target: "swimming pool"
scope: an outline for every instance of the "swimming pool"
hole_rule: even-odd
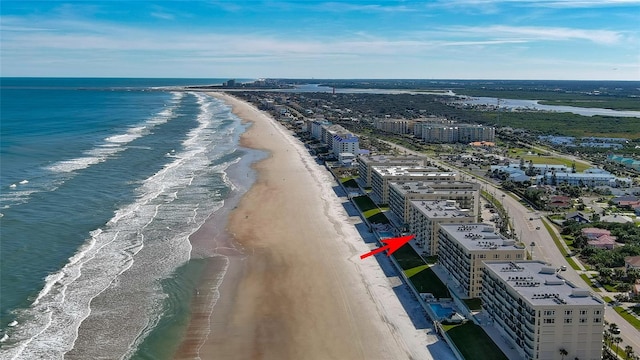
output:
[[[379,234],[380,239],[393,238],[395,236],[393,232],[387,231],[381,231],[377,233]]]
[[[441,319],[449,318],[454,312],[455,314],[455,309],[449,306],[440,304],[438,303],[434,303],[436,304],[429,304],[429,305],[438,318],[438,320],[443,320]]]

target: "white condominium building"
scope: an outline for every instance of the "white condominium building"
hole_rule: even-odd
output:
[[[337,156],[342,153],[350,153],[356,155],[359,153],[359,141],[358,137],[350,133],[338,133],[333,135],[332,148],[333,153]]]
[[[405,156],[401,157],[382,155],[366,155],[362,154],[357,157],[359,176],[366,187],[371,187],[371,174],[373,166],[422,166],[426,165],[426,158],[415,156]]]
[[[414,134],[420,134],[420,137],[425,143],[454,143],[458,142],[467,143],[481,141],[495,142],[495,127],[479,125],[465,124],[440,124],[420,123],[415,125]]]
[[[475,216],[468,211],[463,210],[456,205],[455,201],[451,200],[412,200],[410,203],[410,213],[407,221],[411,233],[415,235],[415,240],[418,245],[422,247],[423,251],[429,255],[436,255],[438,248],[438,233],[441,225],[446,224],[467,224],[476,222]]]
[[[389,200],[389,182],[398,182],[453,181],[458,179],[458,174],[450,172],[435,172],[430,168],[419,167],[397,166],[392,167],[386,166],[373,166],[371,175],[372,195],[372,199],[379,204],[388,204]]]
[[[604,304],[602,300],[592,295],[588,289],[579,288],[562,278],[556,269],[540,261],[492,262],[485,262],[483,280],[483,288],[481,296],[484,309],[491,319],[492,323],[520,354],[522,359],[601,359],[603,340]]]
[[[410,208],[410,202],[413,200],[454,200],[459,207],[467,210],[473,214],[478,214],[479,210],[480,188],[481,184],[463,181],[422,181],[418,182],[389,182],[389,198],[388,203],[391,211],[403,222],[408,223]]]
[[[492,225],[481,223],[473,223],[471,224],[441,224],[439,232],[438,256],[439,262],[447,272],[454,284],[459,286],[461,294],[468,298],[479,297],[482,287],[482,270],[484,261],[512,260],[525,260],[525,247],[514,240],[506,238],[495,231]]]

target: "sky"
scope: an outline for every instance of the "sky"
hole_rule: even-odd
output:
[[[231,0],[171,1],[133,0],[57,1],[2,0],[0,7],[0,76],[69,77],[257,78],[376,79],[517,79],[562,80],[640,80],[640,0],[465,0],[397,1]]]

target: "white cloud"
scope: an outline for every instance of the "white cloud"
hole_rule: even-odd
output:
[[[524,41],[557,41],[584,40],[600,44],[616,44],[622,41],[624,37],[621,32],[608,30],[588,29],[583,29],[556,27],[525,27],[498,25],[483,27],[469,27],[461,26],[448,28],[450,35],[470,37],[487,36],[497,38],[515,38]]]

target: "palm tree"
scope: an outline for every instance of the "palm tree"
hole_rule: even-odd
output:
[[[626,346],[625,347],[625,359],[629,360],[634,353],[632,346],[628,345]]]
[[[612,337],[609,331],[607,330],[605,330],[604,333],[603,338],[605,346],[609,346],[611,345],[611,341]]]
[[[616,348],[615,352],[617,356],[618,353],[618,345],[621,341],[622,343],[622,338],[617,336],[613,338],[613,342],[616,344]]]
[[[566,349],[562,348],[561,349],[560,347],[559,352],[562,358],[562,360],[564,360],[564,357],[569,354],[568,353]]]

